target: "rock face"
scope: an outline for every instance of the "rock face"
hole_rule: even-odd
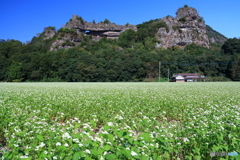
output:
[[[228,38],[216,31],[210,27],[211,26],[206,25],[207,34],[209,38],[209,40],[211,43],[224,44],[225,42]]]
[[[53,38],[51,37],[56,36],[56,40],[52,43],[50,50],[55,50],[63,48],[69,48],[73,46],[75,46],[81,43],[84,39],[86,35],[89,35],[93,38],[91,39],[96,41],[99,40],[104,37],[113,39],[118,38],[121,33],[128,29],[132,29],[136,31],[137,27],[134,25],[117,25],[113,23],[110,23],[110,21],[106,21],[99,23],[90,23],[85,21],[80,17],[76,15],[73,15],[71,20],[62,28],[60,28],[57,32],[53,32],[50,27],[47,31],[45,27],[45,31],[46,30],[44,37],[45,37],[45,39]]]
[[[173,16],[168,16],[161,19],[160,20],[165,22],[168,26],[168,30],[165,29],[167,28],[159,28],[158,32],[156,36],[159,41],[156,45],[157,48],[167,48],[171,47],[178,46],[183,49],[186,45],[193,43],[206,47],[209,47],[209,41],[208,37],[206,33],[206,26],[203,20],[203,18],[198,15],[197,10],[191,7],[186,6],[182,8],[179,8],[177,12],[176,13],[176,18],[172,17]]]
[[[44,28],[45,32],[44,30],[44,35],[43,39],[45,40],[51,38],[56,34],[55,27],[48,27]]]
[[[168,16],[158,20],[166,23],[166,26],[159,28],[156,37],[159,40],[156,44],[156,48],[169,48],[177,46],[177,47],[182,48],[189,44],[194,43],[205,47],[209,47],[209,41],[213,43],[218,43],[223,44],[227,38],[215,31],[210,27],[206,25],[202,17],[200,17],[196,9],[189,7],[186,4],[183,8],[179,8],[176,13],[176,17]],[[85,35],[90,35],[93,40],[97,41],[104,37],[111,39],[115,39],[119,37],[121,33],[128,29],[133,29],[131,30],[137,31],[137,26],[128,24],[124,25],[119,25],[112,23],[108,20],[105,19],[103,22],[98,23],[92,22],[92,23],[84,21],[82,18],[74,14],[68,23],[62,28],[61,28],[56,32],[54,27],[46,27],[43,36],[43,40],[49,39],[53,39],[52,44],[50,50],[56,50],[62,48],[67,48],[78,45],[83,41],[90,38]]]
[[[65,27],[71,29],[69,28],[74,28],[76,29],[78,33],[84,33],[90,35],[92,35],[94,39],[99,40],[99,39],[104,37],[109,38],[118,38],[121,33],[128,29],[132,29],[136,31],[137,29],[135,25],[117,25],[113,23],[110,23],[109,21],[97,23],[90,23],[85,21],[80,17],[76,16],[78,15],[73,15],[71,21],[66,24]]]

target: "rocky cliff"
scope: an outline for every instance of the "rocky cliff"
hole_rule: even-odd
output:
[[[136,31],[137,29],[135,25],[129,25],[131,24],[125,25],[119,25],[109,22],[111,21],[105,20],[104,22],[96,23],[90,23],[85,21],[80,17],[76,15],[73,15],[71,20],[65,25],[65,27],[71,29],[71,28],[75,28],[76,29],[78,33],[85,33],[89,35],[91,35],[98,39],[97,37],[102,38],[102,37],[111,38],[118,38],[121,33],[128,29],[132,29]]]
[[[163,48],[167,48],[175,46],[178,46],[182,48],[189,44],[194,43],[198,44],[205,47],[209,47],[209,41],[208,36],[206,33],[206,26],[204,22],[202,17],[200,17],[196,9],[192,8],[193,7],[184,6],[183,8],[179,8],[177,12],[176,13],[177,16],[175,18],[171,16],[163,17],[165,18],[160,19],[160,21],[164,21],[167,25],[169,29],[163,28],[159,28],[159,29],[156,36],[159,41],[156,46],[158,48],[162,47]]]
[[[59,32],[52,32],[54,31],[49,28],[45,31],[44,35],[44,39],[48,39],[53,37],[54,35],[56,36],[56,40],[52,43],[50,50],[56,50],[62,48],[67,48],[78,45],[82,40],[83,42],[86,35],[90,35],[92,38],[92,40],[99,40],[104,37],[113,39],[118,38],[121,33],[128,29],[137,30],[136,26],[134,25],[126,24],[128,25],[119,25],[109,22],[111,21],[105,20],[104,22],[96,23],[90,23],[83,20],[82,17],[76,16],[78,15],[73,15],[69,22],[62,28],[57,31]]]
[[[209,38],[209,40],[211,43],[224,44],[225,42],[228,38],[223,35],[220,33],[211,28],[210,26],[206,25],[207,34]]]
[[[158,41],[156,44],[156,48],[170,48],[176,46],[183,49],[186,45],[193,43],[206,47],[209,47],[209,41],[213,43],[218,43],[223,44],[227,38],[212,29],[208,26],[206,26],[204,21],[202,17],[200,17],[196,9],[189,7],[186,4],[183,8],[179,8],[176,13],[176,17],[167,16],[158,20],[159,22],[165,22],[161,24],[165,24],[164,27],[158,28],[156,35]],[[43,39],[45,40],[49,39],[53,39],[52,44],[50,50],[56,50],[62,48],[68,48],[79,44],[86,39],[86,35],[90,35],[91,39],[95,41],[99,40],[104,37],[111,39],[115,39],[119,37],[125,30],[130,29],[137,31],[137,26],[128,24],[124,25],[119,25],[112,23],[106,19],[102,22],[97,23],[93,22],[91,23],[83,20],[83,18],[73,14],[72,19],[70,19],[63,28],[60,28],[56,33],[55,28],[51,27],[45,28]]]

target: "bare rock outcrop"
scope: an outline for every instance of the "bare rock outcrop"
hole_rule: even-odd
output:
[[[45,29],[44,27],[44,32],[43,39],[45,40],[51,38],[56,34],[55,27],[46,27]]]
[[[84,39],[86,35],[91,35],[92,39],[96,41],[99,40],[104,37],[113,39],[118,38],[121,33],[128,29],[132,29],[136,31],[137,27],[134,25],[126,24],[128,25],[119,25],[109,22],[111,21],[105,20],[104,22],[96,23],[90,23],[85,21],[80,17],[76,15],[73,15],[69,22],[62,28],[61,28],[57,31],[58,32],[53,34],[52,32],[48,31],[46,31],[50,34],[45,35],[46,39],[50,37],[50,38],[54,36],[51,35],[56,35],[56,39],[52,44],[50,50],[55,50],[63,48],[69,48],[73,46],[76,46],[81,43]]]
[[[156,46],[158,48],[162,47],[163,48],[169,48],[175,46],[179,46],[177,47],[183,48],[187,45],[193,43],[206,47],[209,47],[209,41],[208,37],[206,33],[206,26],[204,22],[202,17],[200,17],[196,9],[195,9],[191,7],[186,6],[182,8],[179,8],[177,12],[176,13],[176,18],[169,16],[162,18],[161,21],[163,21],[167,24],[168,28],[168,30],[165,29],[167,28],[159,28],[158,32],[156,36],[159,41]]]
[[[76,29],[78,33],[86,33],[86,34],[94,36],[96,39],[96,37],[103,38],[101,37],[112,38],[118,38],[121,33],[128,29],[132,29],[136,31],[137,29],[138,28],[134,25],[126,24],[128,25],[119,25],[112,23],[109,21],[102,22],[98,23],[90,23],[85,21],[80,17],[76,15],[73,15],[71,20],[64,26],[67,28],[74,28]]]

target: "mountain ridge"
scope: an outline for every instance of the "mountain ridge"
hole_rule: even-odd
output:
[[[206,25],[203,19],[195,8],[189,7],[186,5],[183,7],[178,9],[176,13],[176,17],[168,16],[159,19],[159,21],[165,22],[167,26],[161,26],[155,34],[155,37],[158,41],[155,46],[157,48],[170,48],[176,46],[183,49],[186,45],[194,43],[208,48],[210,43],[217,43],[222,44],[228,39],[218,32],[212,29],[210,26]],[[92,40],[97,41],[104,37],[113,39],[117,39],[122,33],[128,29],[133,29],[136,33],[138,25],[132,25],[128,24],[124,25],[119,25],[112,23],[106,19],[102,22],[97,23],[95,22],[86,22],[83,18],[73,14],[72,18],[67,22],[65,26],[57,31],[53,30],[53,28],[47,27],[51,29],[44,33],[44,40],[49,39],[54,39],[51,45],[50,50],[55,50],[63,48],[69,48],[78,45],[85,40],[87,35],[91,37]]]

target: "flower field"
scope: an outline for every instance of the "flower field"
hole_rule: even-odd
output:
[[[74,160],[107,159],[105,160],[127,159],[152,160],[167,159],[207,159],[240,159],[239,155],[240,151],[240,83],[236,82],[222,82],[214,83],[207,82],[203,83],[0,83],[0,156],[2,159],[49,160],[59,159]],[[210,156],[210,152],[225,152],[238,154],[238,156]]]

